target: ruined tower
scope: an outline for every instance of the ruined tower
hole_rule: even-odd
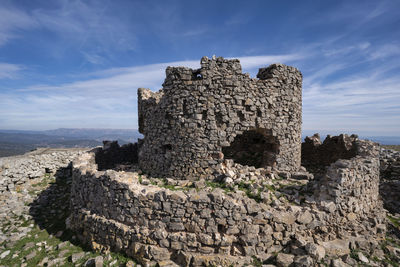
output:
[[[274,64],[266,68],[260,68],[256,78],[250,78],[248,74],[243,74],[239,60],[235,59],[213,58],[202,57],[201,68],[195,70],[183,67],[167,67],[166,78],[160,91],[155,93],[148,89],[138,88],[138,99],[139,132],[144,135],[139,154],[139,163],[142,170],[154,176],[171,177],[178,179],[195,179],[208,176],[226,159],[230,159],[239,164],[265,168],[269,167],[284,171],[296,171],[301,165],[302,82],[302,76],[298,69],[281,64]]]

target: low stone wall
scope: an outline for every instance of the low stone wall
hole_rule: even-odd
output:
[[[343,135],[331,137],[329,135],[321,145],[318,134],[310,138],[307,137],[305,142],[302,147],[305,154],[302,157],[306,160],[305,163],[320,171],[325,169],[324,173],[318,177],[315,187],[315,193],[322,208],[329,212],[344,215],[350,220],[354,220],[357,216],[375,218],[377,224],[383,224],[385,217],[383,210],[382,202],[379,195],[380,169],[379,155],[380,151],[379,145],[370,141],[360,140],[354,135],[351,136]],[[327,166],[329,162],[334,162]],[[314,159],[313,163],[310,159]]]
[[[349,136],[345,134],[342,134],[338,136],[332,136],[328,135],[322,143],[318,133],[310,137],[307,136],[302,144],[301,149],[301,156],[302,166],[304,166],[310,171],[316,174],[317,176],[324,172],[326,167],[340,159],[348,159],[352,158],[356,156],[356,147],[354,143],[357,139],[356,135]]]
[[[291,262],[306,262],[311,265],[315,264],[325,256],[336,257],[350,253],[350,248],[361,246],[372,252],[379,246],[377,241],[385,235],[385,229],[382,205],[378,198],[377,185],[379,161],[371,154],[362,154],[367,150],[361,148],[373,150],[375,146],[367,142],[359,146],[358,157],[345,161],[338,161],[331,165],[324,179],[310,183],[310,187],[320,188],[306,197],[306,201],[298,205],[288,202],[272,205],[257,202],[242,191],[227,192],[220,188],[205,187],[201,189],[188,187],[176,191],[151,184],[137,172],[118,172],[113,170],[99,171],[93,153],[84,154],[73,163],[73,179],[71,193],[71,207],[72,213],[67,222],[68,226],[77,232],[79,238],[96,249],[110,249],[124,252],[145,264],[192,266],[216,264],[240,266],[252,261],[252,255],[261,260],[271,259],[280,251]]]
[[[42,177],[47,173],[50,174],[54,174],[58,169],[67,167],[77,156],[83,153],[83,149],[77,150],[72,150],[70,149],[65,151],[61,150],[57,151],[49,150],[53,152],[42,152],[38,153],[37,151],[20,156],[0,158],[0,193],[7,191],[15,191],[16,185],[22,184],[31,179]]]
[[[369,141],[356,140],[353,144],[355,152],[357,156],[347,160],[341,159],[330,165],[325,174],[318,183],[318,189],[316,193],[323,208],[331,212],[335,212],[345,216],[349,221],[353,221],[356,217],[367,218],[373,221],[375,225],[384,230],[385,218],[385,214],[379,194],[379,145]]]
[[[385,208],[392,213],[400,213],[400,152],[392,150],[386,149],[381,149],[380,158],[380,170],[381,174],[380,193],[383,199]]]
[[[380,152],[380,167],[381,175],[382,179],[389,180],[400,180],[400,151],[397,151],[389,149],[384,149],[382,148]]]

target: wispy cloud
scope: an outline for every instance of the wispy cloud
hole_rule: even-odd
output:
[[[398,59],[397,50],[385,50],[384,47],[375,47],[367,50],[361,49],[357,55],[352,56],[346,60],[340,56],[340,64],[337,60],[324,66],[310,75],[304,75],[303,106],[303,126],[306,131],[322,129],[336,133],[340,130],[347,132],[363,133],[365,135],[397,135],[400,129],[400,77],[392,72],[400,69],[400,64],[396,60],[392,61],[380,62],[380,57],[373,56],[376,51],[387,51],[387,55]],[[356,70],[362,66],[362,71]]]
[[[200,68],[199,60],[189,60],[154,64],[134,67],[108,69],[90,74],[93,78],[54,86],[46,85],[40,85],[32,86],[8,93],[0,93],[0,120],[10,128],[31,127],[35,124],[37,128],[69,126],[74,127],[99,127],[99,123],[104,127],[118,127],[125,125],[127,129],[137,126],[136,104],[137,100],[137,88],[146,87],[155,90],[159,89],[165,77],[165,67],[170,66],[185,66],[193,68]],[[300,59],[300,55],[265,55],[249,57],[238,57],[246,71],[257,67],[266,66],[274,62],[290,61]],[[30,121],[30,125],[26,127],[26,121]]]
[[[0,7],[0,46],[5,44],[12,39],[16,38],[21,37],[21,31],[34,28],[38,26],[38,25],[35,19],[25,12],[21,10],[7,6],[2,4]]]
[[[0,61],[0,79],[14,79],[18,77],[19,73],[23,68],[23,67],[19,65],[6,63],[1,63]]]
[[[137,125],[136,95],[138,87],[145,87],[155,90],[159,89],[165,77],[165,67],[170,66],[187,66],[193,68],[199,68],[199,60],[188,60],[122,68],[113,68],[87,74],[91,79],[76,81],[55,86],[47,85],[30,86],[13,93],[0,93],[0,122],[11,128],[30,128],[34,125],[39,128],[72,127],[104,127],[131,128]],[[353,73],[338,79],[329,79],[329,77],[358,62],[339,63],[326,64],[322,67],[314,66],[310,69],[305,67],[303,95],[303,114],[305,131],[322,129],[336,133],[337,131],[371,133],[392,134],[399,129],[392,125],[400,125],[400,107],[398,103],[400,96],[400,78],[394,75],[388,76],[388,71],[396,67],[395,63],[390,66],[372,68],[364,73]],[[276,62],[297,63],[301,65],[302,59],[314,55],[297,53],[299,54],[266,55],[247,57],[239,57],[244,71],[250,71]],[[363,56],[357,60],[366,60]],[[26,121],[31,122],[27,127]]]
[[[113,16],[105,15],[108,11],[108,4],[103,1],[98,2],[97,5],[90,5],[87,1],[61,1],[59,6],[54,9],[36,9],[32,11],[32,16],[43,28],[56,33],[60,37],[69,42],[73,42],[83,49],[87,45],[97,44],[95,47],[101,46],[110,49],[134,49],[135,43],[135,35],[126,23],[120,18]]]
[[[371,52],[371,56],[370,58],[371,60],[380,59],[384,59],[390,57],[396,56],[400,56],[400,43],[395,43],[397,44],[386,44]]]

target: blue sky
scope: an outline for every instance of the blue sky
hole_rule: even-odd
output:
[[[159,89],[165,77],[165,69],[167,65],[199,67],[200,57],[213,55],[240,59],[244,72],[249,72],[254,78],[259,67],[279,62],[298,67],[303,74],[303,131],[308,134],[316,131],[335,134],[342,132],[366,135],[377,135],[400,136],[400,1],[167,1],[148,1],[100,0],[92,1],[42,0],[1,0],[0,11],[0,129],[22,129],[39,130],[63,127],[90,128],[137,128],[137,103],[136,92],[138,87],[146,87],[155,91]]]

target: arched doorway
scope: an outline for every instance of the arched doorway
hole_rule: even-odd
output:
[[[224,154],[224,158],[229,159],[233,159],[234,162],[242,165],[253,166],[257,168],[264,168],[270,166],[272,167],[276,165],[276,156],[279,152],[279,144],[276,138],[272,135],[271,130],[261,129],[263,128],[259,128],[246,131],[241,134],[236,136],[233,142],[228,146],[222,148],[222,153]]]

